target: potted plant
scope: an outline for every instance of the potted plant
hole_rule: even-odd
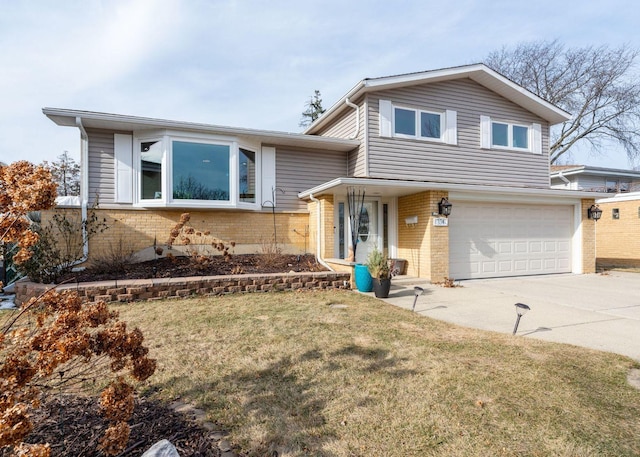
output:
[[[385,255],[377,249],[374,249],[369,255],[367,261],[367,267],[373,279],[373,288],[376,298],[388,298],[391,284],[391,271],[389,265],[389,260],[386,255]]]

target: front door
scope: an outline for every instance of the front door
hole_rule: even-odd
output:
[[[363,205],[361,215],[360,229],[357,238],[356,263],[366,263],[369,253],[379,247],[379,210],[378,212],[379,202],[376,200],[366,200]]]

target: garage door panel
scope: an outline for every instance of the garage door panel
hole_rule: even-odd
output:
[[[450,257],[450,276],[457,279],[512,276],[520,275],[571,272],[571,241],[573,230],[573,206],[488,204],[454,201],[454,209],[449,221]]]

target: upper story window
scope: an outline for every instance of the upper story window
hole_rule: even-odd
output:
[[[498,122],[492,122],[492,146],[497,147],[502,147],[529,150],[529,127],[525,126]]]
[[[380,136],[402,138],[417,139],[433,141],[440,141],[449,144],[457,144],[457,112],[452,110],[433,111],[398,105],[394,105],[390,100],[379,100],[380,118]]]
[[[481,147],[484,149],[505,149],[512,150],[527,151],[538,154],[542,153],[541,125],[534,123],[527,125],[497,120],[493,120],[487,116],[481,116]]]
[[[430,112],[405,108],[394,107],[394,135],[398,136],[415,137],[440,140],[442,139],[443,125],[442,127],[443,117],[441,113]]]

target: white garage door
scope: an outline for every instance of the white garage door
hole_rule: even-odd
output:
[[[571,241],[573,229],[573,206],[529,205],[518,204],[454,202],[449,222],[450,258],[450,277],[456,279],[484,278],[571,272],[572,266]]]

